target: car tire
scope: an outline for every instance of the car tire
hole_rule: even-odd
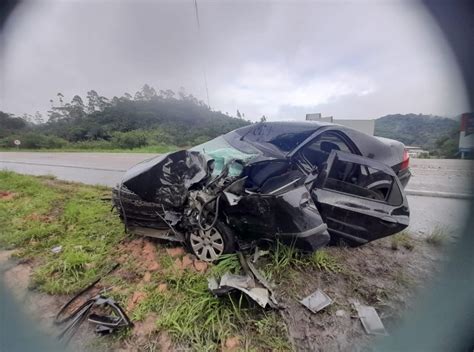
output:
[[[199,230],[195,232],[189,233],[186,236],[186,244],[189,250],[200,260],[211,262],[217,261],[222,255],[235,252],[236,248],[236,242],[232,230],[224,223],[218,220],[214,227],[207,231]]]

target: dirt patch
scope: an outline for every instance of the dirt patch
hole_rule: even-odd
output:
[[[128,303],[127,306],[127,310],[128,312],[132,312],[135,307],[141,302],[146,299],[147,296],[146,293],[138,291],[136,291],[130,298]]]
[[[434,274],[436,259],[440,257],[440,252],[426,246],[422,241],[415,241],[413,250],[404,249],[392,250],[390,239],[385,239],[357,248],[330,248],[326,250],[343,265],[343,271],[336,273],[311,269],[292,273],[291,277],[278,285],[276,289],[277,296],[285,308],[282,313],[294,347],[298,350],[322,350],[353,351],[355,346],[363,347],[373,340],[371,336],[366,335],[351,303],[352,298],[375,307],[389,333],[396,327],[403,313],[411,307],[416,290]],[[298,301],[320,288],[332,298],[334,304],[315,314],[300,304]]]
[[[34,221],[46,223],[50,223],[55,219],[51,216],[42,214],[35,213],[31,213],[25,217],[25,220],[30,221]]]
[[[133,335],[136,339],[136,344],[140,345],[144,344],[149,335],[155,331],[156,331],[156,322],[159,317],[155,314],[149,314],[145,319],[134,324]]]
[[[118,252],[119,256],[118,263],[125,263],[130,260],[134,262],[136,266],[148,271],[156,271],[160,269],[160,265],[157,259],[157,251],[156,244],[150,240],[145,238],[138,238],[125,243],[120,245]]]
[[[13,192],[5,191],[0,191],[0,200],[2,200],[6,201],[11,200],[15,198],[17,194]]]

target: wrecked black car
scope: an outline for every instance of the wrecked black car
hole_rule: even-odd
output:
[[[113,201],[128,229],[137,234],[186,243],[191,251],[201,260],[213,261],[223,254],[264,242],[281,241],[306,251],[313,251],[331,242],[356,246],[399,232],[409,225],[409,207],[403,190],[410,177],[407,154],[402,143],[392,140],[373,137],[343,126],[318,122],[264,122],[243,127],[190,149],[162,155],[145,161],[131,168],[113,192]]]

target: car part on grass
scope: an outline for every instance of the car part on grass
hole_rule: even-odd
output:
[[[408,181],[409,174],[403,154],[403,144],[395,141],[378,139],[341,126],[316,123],[261,123],[244,127],[187,150],[178,151],[147,160],[128,170],[118,187],[113,190],[113,202],[125,224],[134,233],[173,241],[186,242],[192,252],[202,260],[214,261],[221,255],[237,249],[235,244],[256,243],[263,241],[280,241],[305,251],[314,251],[328,243],[343,243],[356,246],[399,232],[408,226],[409,211],[401,180]]]
[[[382,322],[379,316],[374,307],[370,306],[362,305],[357,302],[352,302],[357,312],[363,326],[367,334],[376,335],[381,335],[385,336],[388,335]]]
[[[69,323],[58,336],[58,339],[64,340],[66,344],[68,343],[80,326],[86,319],[91,323],[96,325],[95,332],[101,335],[109,334],[121,327],[127,327],[132,326],[131,321],[121,307],[112,299],[101,295],[98,295],[90,298],[71,313],[64,318],[55,320],[55,324],[60,324]],[[91,310],[98,306],[101,310],[110,309],[111,313],[110,315],[99,315],[95,313],[91,313]],[[64,306],[60,312],[60,313],[64,312]]]
[[[104,275],[98,278],[86,287],[80,291],[68,301],[64,304],[55,317],[54,324],[59,325],[69,323],[58,336],[58,339],[64,340],[66,345],[86,318],[92,323],[96,324],[96,332],[100,334],[106,334],[111,333],[116,329],[120,327],[131,326],[133,325],[123,310],[114,300],[101,295],[97,295],[88,299],[71,313],[63,317],[70,306],[71,306],[83,295],[90,290],[105,276],[109,274],[118,268],[119,264],[114,264]],[[108,308],[112,311],[113,315],[103,316],[92,313],[93,314],[87,315],[95,307]]]
[[[269,292],[266,288],[257,286],[254,279],[247,275],[236,275],[227,272],[218,280],[215,278],[208,279],[208,289],[214,294],[218,296],[229,293],[235,289],[244,293],[263,308],[265,308],[269,302]]]
[[[316,313],[320,311],[331,304],[333,302],[331,298],[321,290],[319,289],[300,301],[301,304],[308,308],[311,312]]]
[[[258,281],[264,288],[268,290],[269,294],[269,303],[271,307],[276,309],[280,308],[280,307],[276,298],[273,290],[270,284],[263,276],[254,265],[252,261],[248,258],[250,257],[245,257],[245,260],[246,266],[243,266],[245,271],[248,268],[247,274],[249,275],[249,271],[254,278],[254,279]],[[243,254],[242,256],[239,252],[239,258],[242,263]],[[257,247],[255,252],[259,251]]]
[[[237,253],[242,267],[246,275],[238,275],[227,272],[222,275],[219,280],[213,277],[208,278],[208,287],[211,292],[218,296],[226,294],[236,289],[244,293],[262,307],[264,308],[268,305],[273,308],[277,309],[279,306],[271,286],[259,271],[255,267],[249,258],[239,251]]]

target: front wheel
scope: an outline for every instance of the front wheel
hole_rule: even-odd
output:
[[[223,254],[231,253],[235,251],[235,239],[229,227],[219,221],[218,221],[214,227],[206,231],[201,229],[191,233],[186,236],[186,241],[189,248],[197,258],[204,261],[211,262],[218,260]]]

